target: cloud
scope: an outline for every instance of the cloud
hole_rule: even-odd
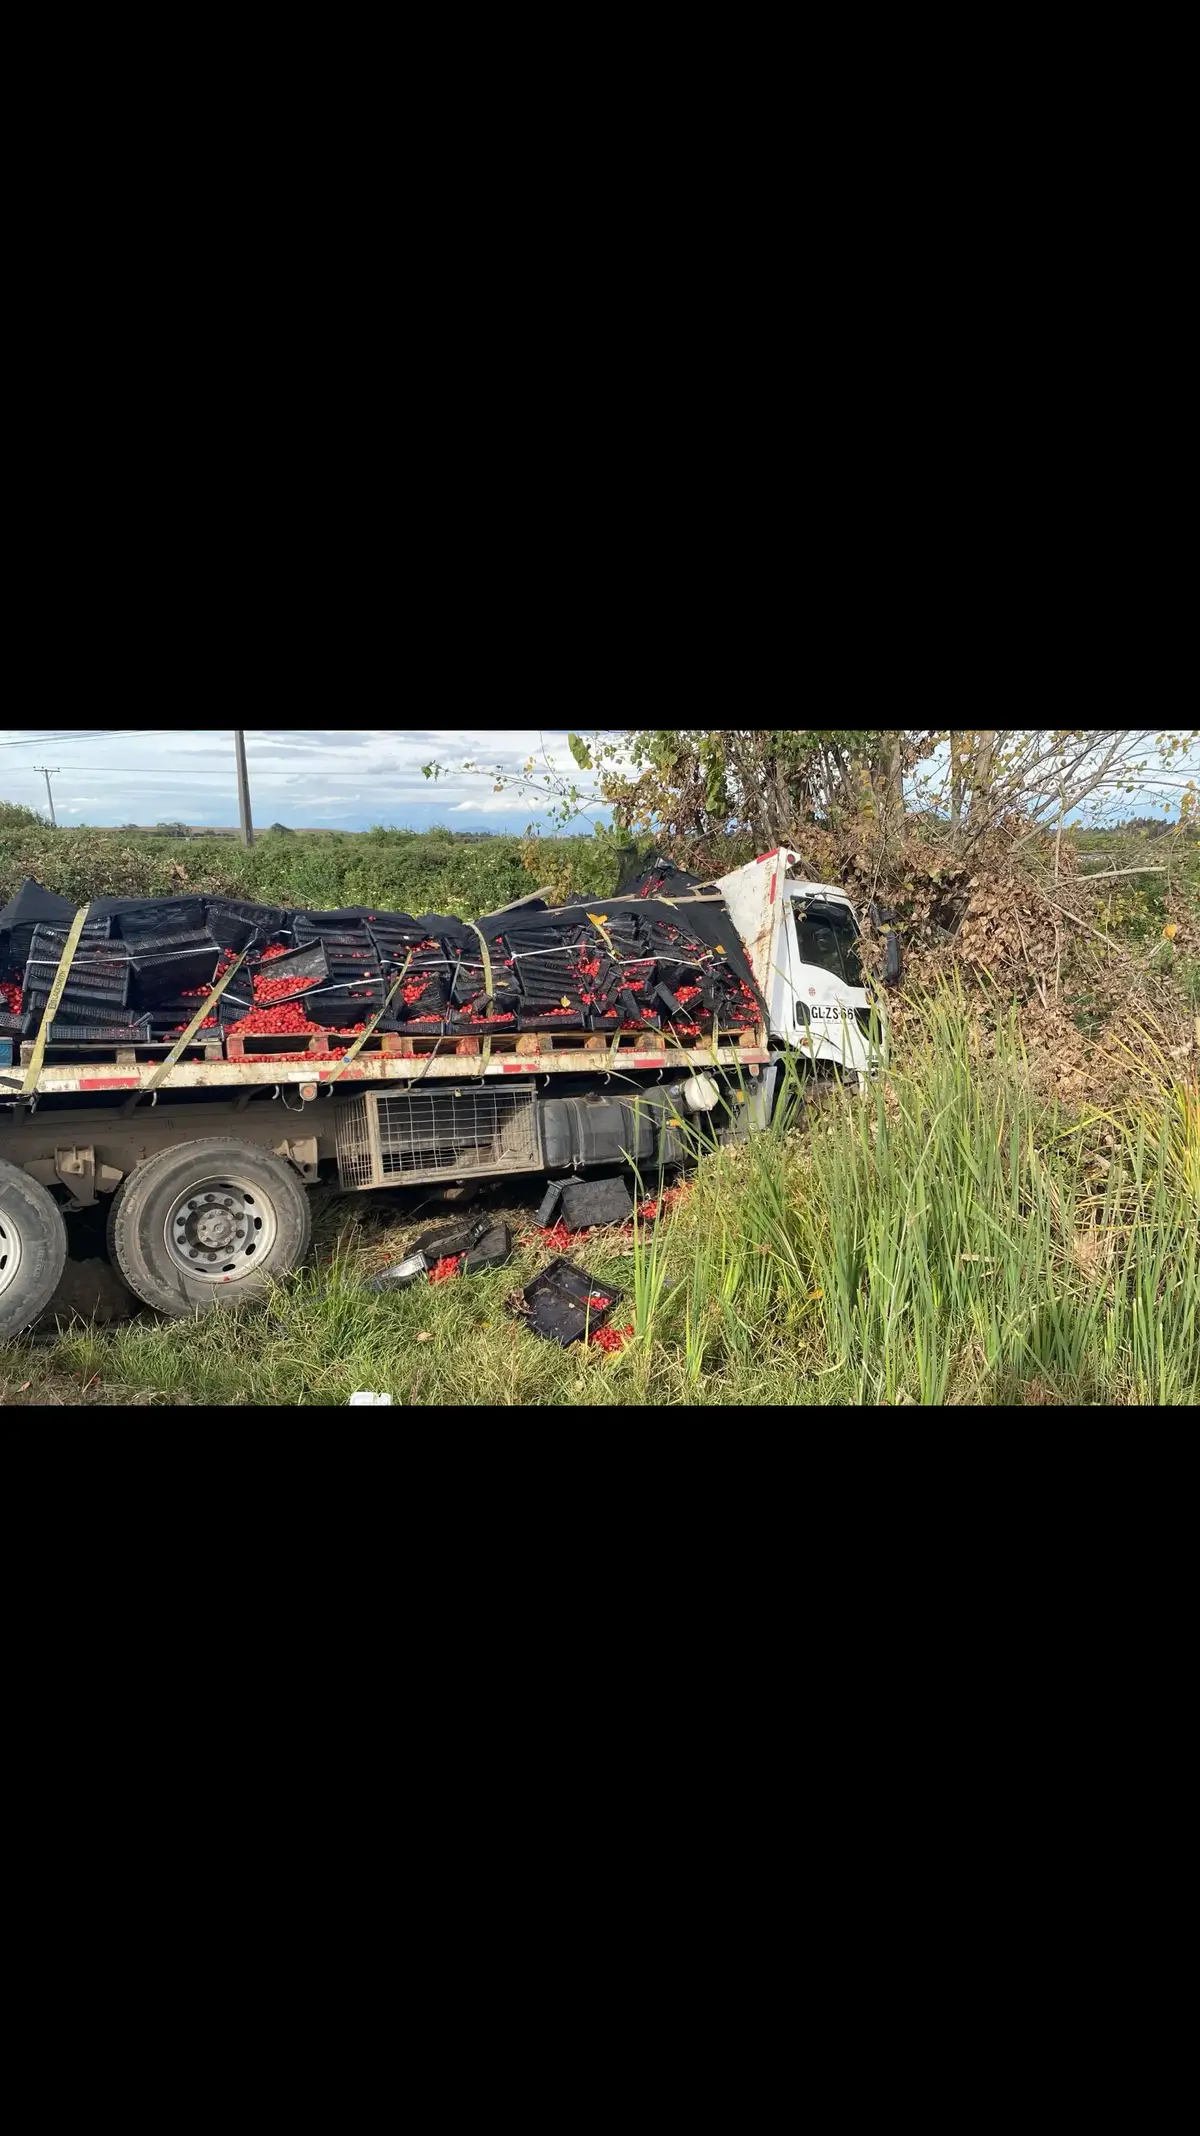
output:
[[[321,752],[370,748],[380,738],[375,731],[361,730],[344,731],[290,730],[259,731],[246,730],[247,755],[253,749],[277,749],[290,752],[303,751]]]
[[[252,810],[256,824],[295,819],[297,825],[337,821],[362,829],[381,822],[416,828],[461,814],[497,829],[521,831],[544,805],[535,789],[492,795],[489,773],[494,765],[516,774],[532,756],[538,770],[544,769],[543,748],[562,770],[570,765],[564,730],[493,730],[451,729],[245,730]],[[53,781],[59,817],[77,814],[98,825],[183,820],[233,829],[238,819],[233,730],[149,731],[60,730],[53,744],[30,743],[19,730],[0,731],[0,784],[6,796],[42,811],[46,806],[45,782],[35,767],[44,761],[61,768]],[[437,781],[424,779],[422,766],[432,760],[446,768]],[[482,767],[474,775],[462,769],[464,758]]]
[[[523,815],[525,820],[529,820],[530,813],[547,804],[534,795],[523,796],[507,792],[499,795],[493,794],[465,799],[453,804],[449,813],[467,812],[485,814]]]

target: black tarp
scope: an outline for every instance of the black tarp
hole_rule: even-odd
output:
[[[0,930],[9,931],[17,927],[32,927],[39,923],[69,926],[78,908],[73,902],[47,890],[33,878],[28,878],[0,912]]]
[[[667,858],[657,854],[644,862],[634,854],[626,857],[615,896],[645,898],[658,894],[673,897],[711,886],[702,878],[679,868]]]

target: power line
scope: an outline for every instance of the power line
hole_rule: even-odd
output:
[[[282,768],[263,767],[256,762],[255,772],[258,779],[302,778],[307,777],[322,784],[331,779],[368,781],[375,784],[383,780],[408,778],[417,775],[419,767],[414,767],[412,772],[380,772],[369,763],[356,772],[316,770],[306,773],[285,772]],[[223,771],[183,765],[176,771],[151,768],[134,772],[117,772],[112,765],[74,765],[62,767],[72,771],[102,773],[111,777],[120,777],[127,782],[153,778],[173,779],[181,783],[188,783],[195,778],[212,778],[224,781],[226,775]],[[433,792],[426,782],[422,782],[421,792]]]
[[[125,785],[149,778],[166,778],[182,784],[190,784],[195,778],[213,778],[225,782],[228,773],[184,765],[174,771],[151,768],[136,771],[116,770],[112,764],[98,764],[86,765],[70,764],[60,768],[76,772],[94,773],[120,779]],[[18,769],[5,776],[22,776]]]

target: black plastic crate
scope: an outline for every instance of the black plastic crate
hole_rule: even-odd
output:
[[[215,939],[207,927],[201,926],[194,929],[139,937],[136,943],[129,945],[134,961],[148,959],[161,954],[176,954],[194,950],[200,947],[216,947]]]
[[[106,973],[117,973],[128,968],[129,954],[125,945],[100,941],[93,943],[81,941],[73,952],[70,971],[85,969]],[[44,965],[56,971],[61,963],[65,945],[46,941],[39,930],[31,945],[26,961]]]
[[[129,976],[129,964],[75,957],[70,966],[66,983],[71,986],[92,985],[98,988],[127,987]],[[26,964],[26,983],[48,991],[60,968],[60,958],[31,957]]]
[[[378,980],[364,985],[319,987],[305,992],[301,998],[305,1012],[309,1019],[326,1027],[345,1028],[357,1022],[369,1020],[385,999],[386,989],[382,981]]]
[[[286,910],[250,902],[218,897],[204,900],[207,929],[221,945],[239,950],[253,944],[264,944],[283,932],[287,924]]]
[[[499,1221],[487,1230],[476,1245],[466,1253],[461,1273],[468,1276],[505,1266],[512,1257],[512,1238],[511,1227],[503,1221]]]
[[[142,1004],[147,1006],[165,996],[171,996],[196,986],[209,984],[214,980],[220,947],[208,936],[202,941],[187,947],[145,954],[139,949],[134,950],[131,961],[135,989]]]
[[[90,1043],[119,1043],[134,1044],[151,1042],[153,1036],[150,1018],[144,1017],[129,1025],[64,1023],[57,1020],[49,1029],[49,1042],[53,1044]]]
[[[223,948],[239,952],[246,948],[269,939],[265,931],[237,916],[210,912],[207,922],[207,931],[213,940]]]
[[[185,898],[148,900],[145,904],[122,910],[118,916],[121,938],[133,946],[147,946],[166,937],[177,939],[203,930],[205,923],[204,904],[198,896]]]
[[[315,926],[305,921],[301,916],[297,916],[293,925],[293,938],[298,946],[320,939],[328,947],[356,948],[370,950],[372,946],[368,929],[361,925],[352,927],[331,925]]]
[[[193,995],[182,1001],[157,1001],[149,1005],[143,1013],[151,1017],[156,1025],[187,1024],[203,1009],[204,1013],[216,1017],[218,1009],[209,1007],[207,996]]]
[[[68,974],[68,983],[73,984],[84,977],[98,981],[119,984],[128,981],[129,963],[124,957],[117,959],[86,954],[81,949],[72,959]],[[60,968],[62,959],[58,953],[48,956],[32,951],[26,965],[26,972],[34,974],[30,983],[49,986]]]
[[[346,929],[353,926],[362,927],[370,917],[370,907],[346,907],[325,909],[311,908],[296,909],[293,913],[293,920],[297,926],[302,925],[319,931],[325,927]]]
[[[404,987],[400,988],[393,998],[393,1005],[399,1015],[409,1017],[447,1013],[448,1006],[445,993],[441,986],[435,984],[424,988],[421,992],[405,1000]]]
[[[33,1015],[25,1013],[18,1015],[5,1010],[0,1010],[0,1033],[24,1036],[33,1024]]]
[[[39,922],[34,925],[29,952],[34,955],[60,957],[69,935],[70,929]],[[80,943],[105,942],[111,938],[111,917],[85,923],[80,936]]]
[[[252,969],[255,976],[273,980],[283,978],[313,978],[324,981],[329,975],[329,963],[323,941],[318,940],[287,952],[284,956],[260,957],[252,959]]]
[[[204,992],[194,991],[184,995],[159,996],[150,1006],[150,1011],[157,1019],[173,1014],[187,1021],[198,1010],[204,997]]]
[[[624,1179],[618,1177],[569,1181],[564,1184],[562,1196],[562,1220],[570,1232],[623,1223],[632,1217],[634,1205],[629,1189]]]
[[[103,970],[98,967],[72,963],[62,997],[62,1002],[89,1001],[122,1008],[128,1000],[130,977],[129,966],[107,966]],[[38,992],[49,998],[58,968],[58,963],[30,958],[26,968],[26,988],[31,992]]]
[[[526,1322],[532,1331],[565,1347],[582,1338],[585,1333],[603,1324],[613,1307],[622,1300],[623,1292],[605,1282],[602,1286],[588,1272],[566,1258],[557,1260],[525,1286],[522,1294],[530,1311]],[[590,1306],[590,1300],[597,1295],[605,1300],[603,1306]]]
[[[402,961],[407,952],[428,938],[414,923],[389,929],[382,922],[370,923],[367,930],[371,942],[379,955],[390,960],[396,958]]]
[[[112,1022],[114,1018],[114,1008],[120,1009],[125,1004],[108,1001],[97,1003],[79,998],[69,998],[65,993],[58,1009],[64,1020],[69,1016],[71,1021],[88,1022]],[[40,1014],[49,1004],[49,991],[39,991],[31,993],[27,991],[24,1000],[25,1009],[31,1014]]]
[[[453,1005],[464,1007],[474,1002],[485,992],[483,968],[477,964],[469,966],[464,964],[452,975],[449,998]]]

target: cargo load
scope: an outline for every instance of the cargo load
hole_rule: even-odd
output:
[[[205,1027],[218,1036],[355,1035],[374,1020],[378,1029],[437,1035],[671,1030],[683,1042],[756,1022],[764,1007],[736,929],[721,901],[679,903],[660,893],[664,882],[685,899],[692,879],[657,863],[624,899],[548,907],[539,900],[471,923],[446,915],[379,912],[360,907],[291,910],[201,895],[95,901],[75,948],[50,1037],[56,1045],[89,1028],[164,1042],[186,1029],[190,1017],[239,956],[244,960]],[[27,1040],[40,1029],[75,914],[70,904],[29,879],[0,914],[0,973],[4,1013]]]

